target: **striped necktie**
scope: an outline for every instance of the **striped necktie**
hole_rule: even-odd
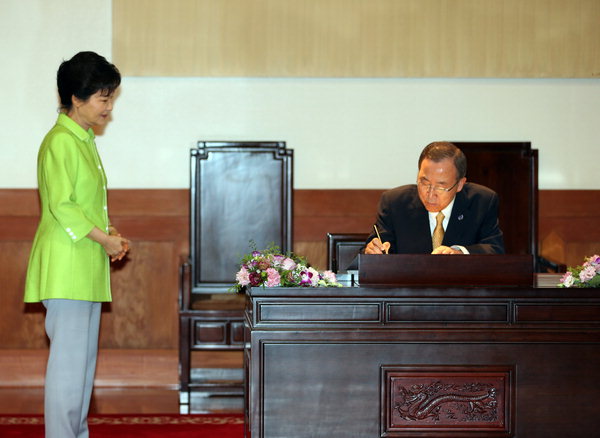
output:
[[[440,211],[436,217],[436,226],[433,233],[432,238],[432,244],[434,250],[441,245],[443,240],[444,235],[443,222],[444,218],[444,214]]]

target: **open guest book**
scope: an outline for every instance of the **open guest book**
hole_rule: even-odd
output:
[[[494,286],[511,287],[524,286],[533,287],[535,283],[533,256],[529,254],[497,255],[481,255],[477,254],[463,255],[400,254],[373,255],[359,254],[358,258],[359,282],[361,286],[377,285],[386,286],[462,286],[483,287]]]

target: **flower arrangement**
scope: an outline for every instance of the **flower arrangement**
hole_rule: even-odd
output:
[[[588,287],[592,288],[596,288],[600,287],[600,255],[595,255],[585,258],[583,265],[575,267],[576,268],[569,267],[567,272],[562,277],[558,286],[566,288],[584,288]]]
[[[292,253],[282,254],[278,247],[273,245],[262,251],[257,251],[253,241],[251,247],[254,251],[242,257],[240,270],[236,273],[236,284],[231,288],[235,291],[240,292],[247,286],[258,287],[341,287],[332,271],[325,271],[321,273],[309,266],[305,259]]]

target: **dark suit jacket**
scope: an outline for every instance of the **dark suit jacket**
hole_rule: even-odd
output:
[[[450,218],[442,244],[446,246],[459,245],[466,247],[469,252],[475,254],[486,254],[504,253],[503,235],[498,222],[498,195],[487,187],[472,183],[466,183],[461,191],[457,193]],[[390,253],[418,254],[433,252],[428,213],[419,198],[416,185],[406,185],[384,192],[380,200],[377,218],[377,224],[382,240],[391,243]],[[376,237],[374,231],[366,242]]]

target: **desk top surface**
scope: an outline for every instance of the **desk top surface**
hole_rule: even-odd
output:
[[[467,297],[478,298],[529,298],[536,299],[541,298],[576,299],[600,299],[600,289],[588,288],[562,288],[556,287],[562,274],[536,274],[536,287],[530,287],[518,286],[514,287],[506,286],[501,287],[459,286],[412,286],[408,287],[395,285],[387,286],[383,285],[359,287],[308,287],[286,288],[279,287],[269,288],[249,288],[246,293],[253,298],[263,297],[332,298],[379,298],[383,297],[408,298],[422,297],[427,298],[463,298]]]

